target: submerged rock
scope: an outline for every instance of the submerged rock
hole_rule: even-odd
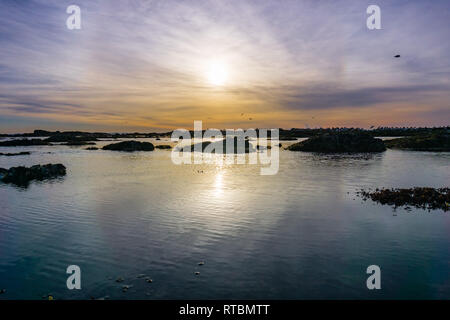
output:
[[[47,179],[53,178],[66,175],[66,169],[64,165],[60,164],[49,164],[45,165],[36,165],[29,168],[22,166],[17,167],[13,167],[9,169],[0,168],[0,180],[5,183],[12,183],[18,185],[27,185],[30,181],[35,180],[41,181]]]
[[[32,153],[28,152],[20,152],[18,153],[0,153],[0,156],[14,156],[29,155]]]
[[[441,132],[428,135],[423,135],[401,138],[389,140],[385,141],[385,145],[389,148],[406,150],[419,151],[425,151],[446,152],[450,151],[450,133]]]
[[[95,142],[79,141],[68,141],[70,142],[63,143],[63,145],[72,146],[78,146],[91,145],[95,145]]]
[[[377,189],[374,191],[368,191],[362,190],[356,193],[365,200],[370,199],[378,203],[390,205],[396,208],[402,206],[413,206],[413,207],[431,210],[432,209],[441,209],[445,211],[449,211],[450,201],[450,188],[444,188],[416,187],[415,188],[403,189]]]
[[[156,145],[155,148],[160,149],[170,149],[173,148],[169,145]]]
[[[147,142],[131,141],[125,141],[121,142],[107,145],[102,148],[103,150],[122,151],[128,152],[139,151],[153,151],[155,147],[152,143]]]
[[[0,146],[10,147],[19,146],[34,146],[47,145],[51,144],[47,141],[39,139],[16,139],[14,140],[4,141],[0,142]]]
[[[310,138],[304,141],[290,145],[287,149],[291,151],[319,152],[324,153],[353,153],[376,152],[382,152],[386,150],[386,148],[382,140],[373,137],[364,133],[329,133],[322,135]]]

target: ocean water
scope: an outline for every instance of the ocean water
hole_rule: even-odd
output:
[[[41,147],[0,148],[0,152],[33,151],[30,156],[0,157],[0,167],[54,163],[63,163],[67,168],[67,176],[49,181],[31,183],[28,189],[0,183],[0,289],[7,289],[0,299],[39,299],[51,293],[55,299],[85,299],[107,297],[115,299],[450,299],[450,214],[439,210],[433,211],[396,209],[362,200],[354,194],[361,188],[431,186],[448,187],[450,179],[450,153],[391,151],[366,157],[348,155],[330,156],[281,150],[279,173],[271,176],[261,176],[258,165],[173,165],[170,151],[126,153],[107,151],[85,151],[84,147],[40,146]],[[368,290],[366,285],[368,265],[378,265],[381,269],[381,290]],[[70,264],[81,267],[81,290],[68,290],[66,269]],[[150,277],[154,281],[148,284],[140,274]],[[127,292],[122,291],[123,284],[131,286]],[[114,281],[119,277],[125,278],[122,284]]]

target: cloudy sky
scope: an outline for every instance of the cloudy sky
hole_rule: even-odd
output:
[[[131,0],[0,0],[0,132],[16,132],[43,129],[107,131],[161,131],[167,129],[193,127],[193,120],[203,120],[205,127],[228,128],[269,127],[388,126],[450,125],[450,1],[362,0]],[[81,8],[81,30],[69,30],[66,26],[66,8],[73,3]],[[381,9],[381,30],[368,30],[366,7],[376,3]]]

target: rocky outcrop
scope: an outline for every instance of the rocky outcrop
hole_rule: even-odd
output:
[[[209,152],[210,150],[214,153],[245,153],[255,152],[256,150],[248,140],[241,141],[236,137],[228,138],[218,141],[213,142],[209,141],[205,141],[200,143],[194,144],[191,145],[191,152],[197,151],[198,148],[202,152]],[[233,150],[227,150],[227,144],[233,144]],[[238,150],[238,145],[243,144],[241,143],[245,144],[243,150]]]
[[[29,155],[32,153],[28,152],[20,152],[18,153],[0,153],[0,156],[9,156],[7,157],[14,156]]]
[[[155,148],[160,149],[170,149],[173,148],[169,145],[156,145]]]
[[[136,141],[132,140],[134,141],[124,141],[117,143],[107,145],[102,148],[103,150],[122,151],[128,152],[141,151],[153,151],[155,148],[153,144],[148,142],[142,142]]]
[[[293,151],[317,152],[326,153],[356,153],[377,152],[381,152],[387,150],[382,140],[373,137],[364,133],[333,133],[331,134],[326,134],[310,138],[304,141],[290,145],[287,149]]]
[[[401,138],[385,141],[386,146],[389,148],[406,150],[419,151],[450,152],[450,133],[446,133],[442,132],[428,135],[424,135]]]
[[[64,132],[62,133],[58,133],[51,136],[49,138],[45,139],[45,141],[50,142],[72,142],[91,141],[96,141],[98,140],[95,136],[94,134],[90,134],[81,132]]]
[[[18,185],[25,186],[32,180],[38,180],[40,181],[48,179],[66,175],[66,168],[61,164],[48,164],[46,165],[36,165],[28,168],[23,166],[15,167],[8,169],[0,168],[0,181],[6,183],[10,183]]]
[[[32,146],[49,145],[49,142],[44,140],[38,139],[16,139],[14,140],[4,141],[0,142],[0,146],[10,147],[19,146]]]

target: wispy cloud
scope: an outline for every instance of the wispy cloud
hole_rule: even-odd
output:
[[[24,117],[32,128],[34,119],[51,119],[65,124],[69,120],[95,128],[107,126],[121,131],[139,128],[169,128],[185,125],[194,119],[202,119],[213,126],[220,127],[231,124],[254,126],[301,126],[315,114],[322,113],[321,122],[315,125],[338,125],[350,122],[365,125],[370,114],[380,123],[397,123],[404,118],[412,125],[427,124],[445,124],[450,115],[450,52],[448,20],[450,5],[447,1],[376,1],[382,10],[382,30],[367,31],[365,10],[371,1],[254,0],[190,0],[119,1],[79,0],[74,1],[46,0],[15,1],[4,0],[0,5],[0,117]],[[210,61],[219,61],[228,67],[229,81],[225,87],[212,87],[204,77]],[[70,31],[65,27],[66,9],[69,4],[78,4],[82,10],[82,29]],[[242,120],[241,113],[249,114],[253,121]],[[388,106],[394,111],[390,114],[379,113]],[[400,59],[393,59],[394,54],[402,54]],[[11,121],[9,130],[15,131]]]

